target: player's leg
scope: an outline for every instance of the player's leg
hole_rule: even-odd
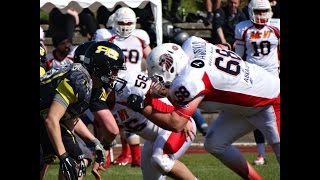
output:
[[[141,155],[140,140],[140,136],[137,135],[133,133],[125,131],[126,139],[130,147],[131,155],[132,159],[131,166],[134,167],[140,167],[141,165]]]
[[[122,128],[120,131],[120,137],[122,148],[122,150],[120,154],[113,162],[113,164],[118,165],[126,165],[131,163],[132,162],[132,158],[130,148],[130,146],[126,140],[126,137],[125,132]]]
[[[250,118],[250,122],[256,126],[264,135],[269,145],[270,145],[274,152],[279,164],[280,164],[280,106],[276,105],[275,106],[271,106],[263,111],[262,111],[255,117]]]
[[[209,127],[209,129],[205,139],[204,146],[207,151],[213,155],[229,168],[240,176],[244,179],[253,179],[258,180],[263,178],[259,174],[250,164],[236,147],[231,144],[254,129],[255,129],[253,125],[245,119],[243,117],[239,117],[233,114],[228,113],[224,112],[220,112],[218,117],[213,122]]]
[[[187,150],[190,146],[192,142],[190,138],[186,138],[183,132],[176,133],[171,131],[163,130],[157,138],[153,146],[153,153],[151,159],[151,165],[161,173],[161,174],[166,175],[174,179],[194,180],[196,178],[193,174],[182,162],[178,161],[178,158],[182,156]],[[193,120],[193,129],[196,134],[196,126]]]
[[[43,164],[44,162],[43,166],[40,171],[40,180],[44,179],[44,178],[49,167],[49,163],[50,165],[57,157],[55,153],[54,149],[48,136],[48,134],[46,128],[44,124],[44,120],[42,118],[40,121],[40,143],[42,154]]]
[[[258,154],[257,158],[255,159],[253,163],[256,165],[262,165],[266,164],[265,149],[265,140],[264,136],[260,130],[257,129],[253,131],[256,144],[257,148]]]
[[[156,169],[151,165],[151,159],[153,151],[153,142],[146,140],[145,139],[143,147],[141,151],[141,168],[143,179],[144,180],[149,180],[154,179],[161,180],[165,180],[165,176],[163,175]]]

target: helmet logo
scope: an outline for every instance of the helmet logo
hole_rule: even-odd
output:
[[[95,52],[95,53],[99,53],[104,52],[104,56],[105,55],[114,60],[117,60],[119,56],[119,54],[116,50],[109,48],[105,46],[100,46],[102,45],[98,46],[96,51]]]
[[[173,59],[171,55],[166,53],[164,54],[162,54],[159,58],[159,64],[161,67],[165,67],[166,71],[170,71],[168,70],[172,67],[173,63]]]

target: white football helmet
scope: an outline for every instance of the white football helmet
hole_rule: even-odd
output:
[[[168,88],[170,87],[172,82],[178,74],[180,74],[182,70],[187,64],[189,60],[189,58],[179,45],[172,43],[164,43],[152,49],[152,50],[148,56],[146,62],[148,71],[148,75],[155,83],[160,84],[165,87]]]
[[[136,16],[133,10],[127,7],[121,7],[115,12],[113,29],[119,36],[125,38],[129,37],[136,27],[136,20],[137,22]]]
[[[248,5],[248,11],[250,19],[253,23],[263,25],[267,24],[270,19],[272,15],[271,6],[269,0],[251,0],[249,4]]]

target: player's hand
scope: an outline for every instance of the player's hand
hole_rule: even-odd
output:
[[[221,44],[214,44],[217,46],[223,49],[230,50],[232,50],[232,48],[230,44],[228,43],[223,43]]]
[[[59,157],[60,161],[60,167],[64,176],[66,180],[76,180],[78,179],[77,172],[77,165],[74,159],[73,159],[69,156],[67,152],[66,152]]]
[[[81,159],[79,165],[78,177],[86,176],[86,166],[84,160],[85,159]]]
[[[103,146],[98,139],[95,139],[91,142],[94,144],[94,148],[96,156],[95,161],[101,165],[103,165],[105,163],[106,159],[106,152],[104,148],[103,147]]]
[[[130,94],[127,100],[127,107],[128,107],[133,110],[142,114],[143,114],[143,110],[145,107],[145,106],[144,102],[143,97],[140,96],[135,94],[131,94],[131,96]]]
[[[193,130],[193,123],[190,121],[189,120],[183,130],[184,134],[185,132],[186,138],[186,142],[189,136],[191,142],[192,141],[193,141],[196,135],[196,134]]]
[[[103,168],[103,166],[96,162],[94,162],[94,164],[92,168],[92,174],[95,176],[96,180],[102,180],[102,178],[99,172],[99,171],[103,171],[103,173],[106,169]]]

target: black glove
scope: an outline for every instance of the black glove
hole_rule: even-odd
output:
[[[73,159],[69,156],[67,152],[66,152],[59,157],[60,161],[60,167],[64,176],[66,180],[78,180],[77,165],[74,159]]]
[[[142,114],[143,112],[143,108],[144,110],[145,106],[144,102],[143,97],[140,96],[135,94],[131,94],[127,99],[127,107],[128,107],[133,110]]]
[[[85,159],[81,159],[79,165],[78,177],[86,176],[86,166],[84,160]]]

